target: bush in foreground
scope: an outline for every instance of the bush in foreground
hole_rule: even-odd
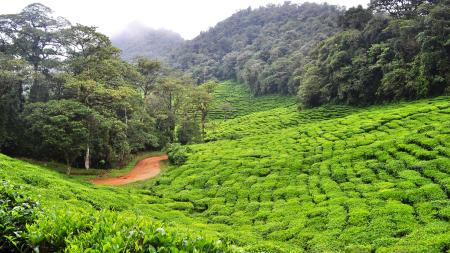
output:
[[[30,248],[28,248],[25,237],[26,231],[26,225],[34,222],[37,217],[38,211],[38,203],[26,198],[21,194],[16,191],[20,188],[10,185],[7,181],[3,181],[0,185],[0,252],[23,252]]]

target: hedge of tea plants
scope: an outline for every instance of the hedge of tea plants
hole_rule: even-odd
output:
[[[65,176],[50,169],[20,161],[0,154],[0,252],[168,252],[231,252],[232,250],[226,243],[221,241],[214,231],[199,228],[196,222],[189,218],[184,214],[171,208],[176,205],[167,200],[167,206],[156,203],[154,198],[137,190],[108,187],[97,187],[77,178]]]
[[[179,167],[172,167],[157,179],[143,187],[162,199],[172,199],[178,203],[173,209],[182,209],[192,217],[203,219],[211,226],[222,229],[233,228],[226,235],[229,241],[249,251],[284,252],[447,252],[450,246],[450,97],[440,97],[435,99],[401,103],[356,110],[337,108],[340,116],[286,123],[286,127],[268,123],[254,124],[270,117],[299,118],[294,108],[276,109],[267,112],[275,115],[250,114],[243,120],[238,119],[223,123],[222,130],[243,134],[235,139],[220,136],[220,131],[208,133],[220,140],[190,146],[186,163]],[[327,113],[326,109],[300,112],[301,115]]]
[[[237,119],[218,123],[218,127],[241,135],[234,139],[216,132],[218,137],[207,143],[183,147],[183,165],[166,168],[160,176],[154,179],[121,187],[94,186],[80,178],[66,176],[46,168],[0,155],[0,178],[20,187],[18,193],[38,203],[39,214],[26,222],[25,230],[17,241],[42,252],[54,251],[83,252],[91,250],[97,252],[196,252],[220,252],[233,251],[256,252],[447,252],[450,246],[450,97],[439,98],[365,108],[331,107],[297,112],[295,108],[289,106],[246,115],[244,120]],[[286,118],[288,122],[283,125],[279,121],[270,122],[276,117]]]
[[[229,119],[249,114],[254,112],[263,111],[275,108],[288,106],[296,104],[296,98],[293,96],[271,95],[257,96],[252,95],[248,87],[248,86],[231,81],[224,81],[217,85],[214,90],[214,99],[211,105],[211,109],[208,113],[208,119]]]
[[[295,106],[280,107],[264,111],[257,112],[247,115],[224,121],[212,121],[208,126],[205,138],[206,141],[210,141],[224,139],[237,139],[248,136],[263,134],[268,134],[278,130],[314,122],[318,122],[335,118],[343,117],[360,109],[359,108],[338,105],[326,106],[313,109],[305,110],[298,112]]]

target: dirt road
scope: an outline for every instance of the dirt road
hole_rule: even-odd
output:
[[[138,162],[132,170],[128,173],[124,175],[116,177],[106,178],[100,178],[91,180],[92,183],[98,185],[122,185],[134,182],[148,179],[154,177],[160,173],[160,161],[167,160],[168,158],[166,154],[161,156],[151,157],[142,160]]]

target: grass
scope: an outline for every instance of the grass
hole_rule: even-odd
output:
[[[102,221],[101,225],[110,228],[117,219],[125,219],[118,225],[120,234],[115,236],[117,229],[99,232],[100,228],[92,224],[80,234],[70,233],[65,236],[65,248],[74,252],[81,247],[115,245],[110,238],[123,239],[129,231],[124,228],[136,223],[138,228],[163,226],[180,238],[195,238],[200,235],[213,242],[219,239],[226,244],[233,244],[234,249],[252,252],[447,252],[450,245],[450,97],[429,99],[363,108],[354,108],[343,106],[331,106],[298,112],[294,106],[286,105],[255,112],[224,121],[216,121],[215,127],[208,130],[209,142],[189,146],[188,160],[184,165],[177,167],[169,165],[157,178],[120,187],[95,186],[36,165],[0,155],[0,177],[23,187],[22,193],[41,202],[47,214],[30,228],[30,234],[64,235],[54,227],[76,227],[91,216]],[[99,242],[95,244],[90,240],[101,234]],[[154,228],[145,233],[152,235]]]

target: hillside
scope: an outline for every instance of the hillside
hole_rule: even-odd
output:
[[[297,87],[297,81],[294,77],[294,73],[301,72],[311,49],[320,41],[339,30],[337,23],[337,19],[340,12],[337,7],[324,4],[320,5],[311,3],[305,3],[300,5],[287,2],[282,5],[269,5],[255,9],[248,8],[237,12],[230,17],[220,22],[214,27],[185,43],[174,52],[171,58],[172,65],[180,69],[190,72],[200,82],[213,78],[224,80],[233,79],[247,84],[253,94],[263,94],[274,93],[295,94]]]
[[[450,117],[450,104],[448,96],[435,99],[348,111],[334,118],[314,117],[303,123],[277,126],[255,123],[264,120],[263,112],[247,115],[250,120],[238,123],[253,127],[253,134],[234,140],[222,140],[191,146],[187,163],[179,168],[173,168],[149,185],[152,192],[162,197],[193,204],[192,209],[196,216],[208,219],[210,223],[234,228],[232,233],[226,235],[232,241],[252,251],[295,252],[353,251],[366,252],[374,251],[385,252],[443,252],[449,247],[450,230],[450,183],[449,179],[450,153],[448,124]],[[288,119],[299,117],[294,112],[268,111],[265,116],[275,113]],[[317,115],[318,111],[314,110],[310,112]],[[309,114],[307,110],[300,114]]]
[[[255,112],[229,120],[216,122],[219,128],[226,129],[225,133],[210,131],[211,142],[188,146],[188,161],[180,167],[171,166],[155,179],[119,188],[93,186],[74,178],[69,178],[43,168],[1,156],[0,176],[14,184],[24,186],[21,192],[41,202],[47,213],[30,230],[37,231],[33,240],[38,244],[49,237],[71,238],[67,247],[72,250],[78,247],[104,247],[108,243],[116,245],[107,235],[116,231],[113,227],[95,244],[86,238],[96,238],[102,230],[94,225],[78,236],[67,232],[87,222],[86,215],[92,214],[104,221],[103,226],[109,226],[113,220],[127,216],[119,231],[129,231],[122,226],[137,223],[145,227],[148,221],[154,229],[162,221],[169,231],[176,231],[180,238],[186,235],[193,238],[200,233],[213,240],[220,240],[251,252],[322,252],[326,251],[391,252],[444,252],[450,245],[450,183],[449,179],[450,157],[450,97],[439,98],[364,108],[340,107],[326,107],[299,111],[292,105]],[[74,225],[59,228],[62,220]],[[66,207],[82,211],[77,215]],[[113,238],[120,238],[128,232],[122,232]]]
[[[192,252],[194,248],[200,252],[228,252],[227,246],[210,238],[218,238],[214,231],[197,226],[195,221],[188,217],[183,212],[177,211],[179,204],[168,199],[161,202],[158,197],[149,195],[147,191],[142,191],[132,188],[97,187],[80,178],[67,176],[54,172],[52,168],[43,167],[18,160],[0,154],[0,198],[4,201],[0,207],[0,215],[2,234],[9,229],[2,226],[15,219],[21,219],[29,214],[28,203],[28,197],[39,203],[37,217],[33,219],[30,227],[22,230],[26,233],[18,238],[26,238],[28,246],[19,251],[30,252],[34,248],[44,252],[64,251],[69,252],[84,252],[88,249],[98,252],[122,252],[131,248],[138,252],[166,252],[170,248],[177,248],[186,252]],[[0,252],[10,252],[3,246],[5,233],[0,235]],[[8,205],[7,198],[12,202],[23,203],[11,210]],[[17,226],[15,232],[21,233]]]
[[[271,109],[283,107],[293,106],[296,104],[295,97],[291,96],[275,95],[256,96],[252,95],[248,87],[242,84],[230,81],[220,82],[215,88],[213,95],[214,98],[211,104],[211,108],[208,114],[210,119],[229,119],[250,114],[259,111],[265,111]]]
[[[389,1],[371,0],[367,9],[360,6],[350,8],[314,3],[271,5],[241,10],[190,41],[185,41],[177,34],[133,24],[111,41],[95,27],[71,23],[41,3],[30,3],[17,13],[0,14],[0,252],[150,252],[154,253],[217,252],[381,252],[450,253],[450,0]],[[181,12],[188,14],[193,5],[188,4]],[[178,16],[173,21],[197,21]],[[144,52],[143,56],[159,59],[134,58]],[[129,7],[139,8],[145,5],[137,4]]]
[[[116,47],[122,50],[121,57],[125,60],[130,62],[139,56],[162,60],[166,60],[174,49],[180,46],[185,40],[178,34],[169,30],[155,29],[136,23],[131,23],[120,33],[111,38],[112,44]]]

